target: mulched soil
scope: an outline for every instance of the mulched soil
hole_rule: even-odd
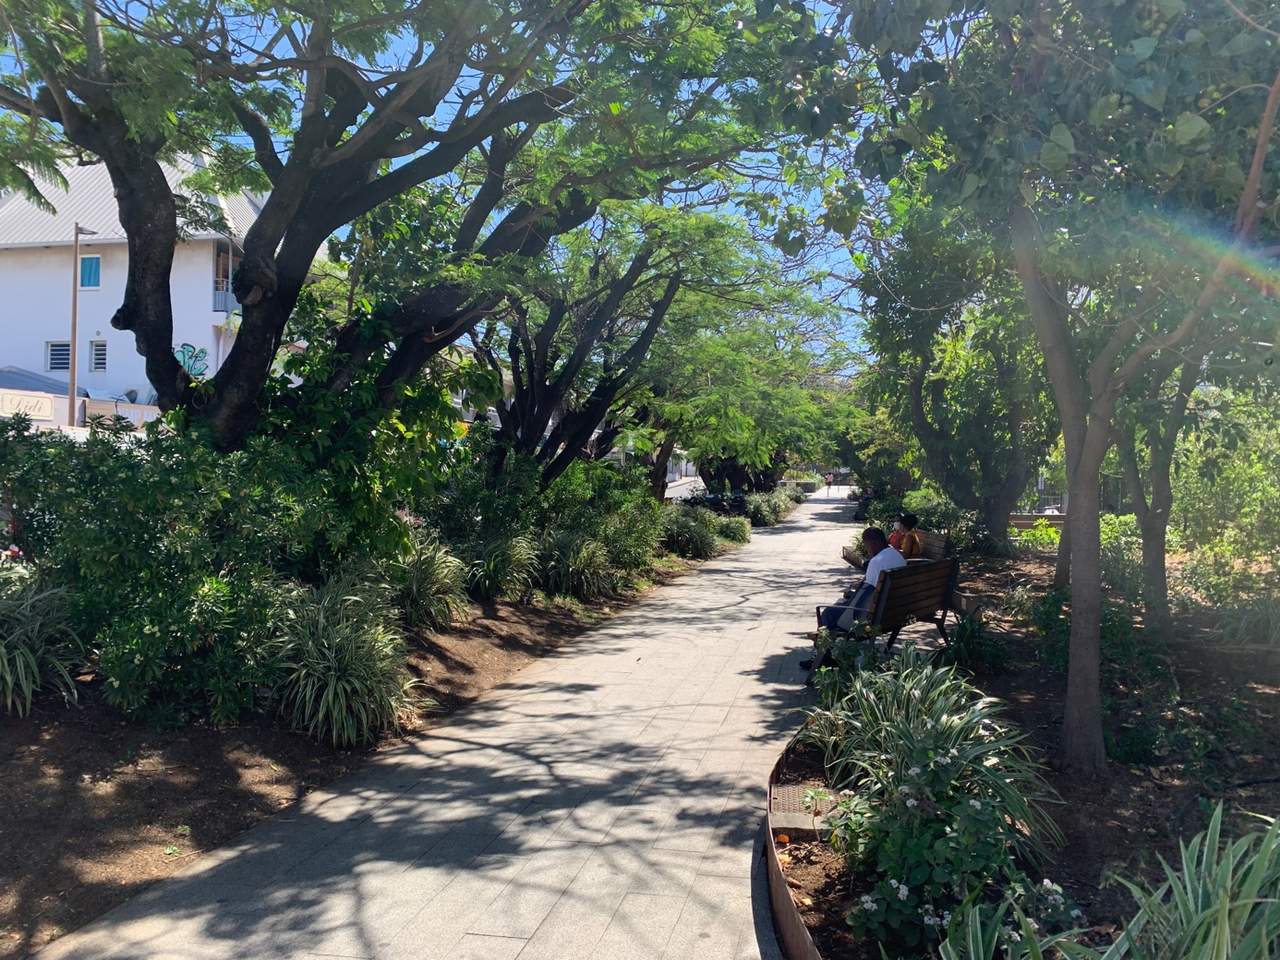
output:
[[[1145,720],[1191,731],[1147,764],[1129,765],[1112,762],[1104,782],[1086,781],[1054,769],[1066,679],[1048,670],[1036,657],[1036,640],[1022,624],[999,611],[999,601],[1020,584],[1043,591],[1053,578],[1052,558],[964,561],[964,589],[982,596],[985,629],[1001,637],[1010,656],[1004,671],[975,677],[977,686],[1008,703],[1008,713],[1051,765],[1046,776],[1063,801],[1052,812],[1066,840],[1045,871],[1085,913],[1097,939],[1105,940],[1133,913],[1133,901],[1120,885],[1108,881],[1114,875],[1159,877],[1161,857],[1176,862],[1179,841],[1203,829],[1213,803],[1224,801],[1231,829],[1242,832],[1259,826],[1251,814],[1280,815],[1280,741],[1273,736],[1280,718],[1280,656],[1225,650],[1212,644],[1212,615],[1180,619],[1160,654],[1171,669],[1160,698],[1141,687],[1111,690],[1113,718],[1136,720],[1155,709]],[[842,861],[822,844],[798,837],[778,847],[793,896],[822,954],[830,958],[878,958],[878,951],[849,937],[844,919],[861,891],[853,888]],[[813,758],[791,758],[784,772],[785,782],[824,784]]]
[[[163,733],[129,722],[101,701],[99,680],[84,681],[79,705],[67,709],[59,699],[38,699],[28,717],[0,717],[0,958],[20,957],[88,921],[302,797],[348,773],[396,738],[364,751],[338,751],[278,727],[266,715],[232,728],[193,727]],[[533,660],[573,638],[635,597],[622,597],[589,612],[575,606],[497,604],[473,608],[464,624],[446,633],[413,638],[408,667],[425,683],[420,693],[433,702],[406,724],[406,734],[430,725],[431,719],[461,708]],[[673,577],[688,565],[672,564],[661,579]]]

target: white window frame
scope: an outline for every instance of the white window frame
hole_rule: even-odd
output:
[[[70,341],[45,341],[45,368],[46,372],[66,372],[70,370],[71,356]],[[52,350],[54,346],[63,346],[66,350],[66,365],[59,367],[52,366]]]
[[[80,290],[96,290],[101,289],[102,277],[102,258],[100,254],[80,254],[79,271],[77,278]],[[88,259],[96,259],[98,262],[98,285],[88,286],[83,284],[83,262]]]
[[[107,372],[107,341],[104,339],[89,340],[89,372]],[[101,347],[101,365],[98,364],[98,357],[97,348]]]

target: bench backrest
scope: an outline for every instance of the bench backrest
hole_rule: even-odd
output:
[[[947,558],[951,553],[951,544],[948,536],[942,533],[916,530],[921,539],[922,549],[922,558],[935,561]]]
[[[949,558],[925,563],[914,563],[882,574],[869,619],[873,625],[884,630],[891,630],[902,626],[913,618],[934,618],[939,612],[947,609],[958,578],[958,559]]]

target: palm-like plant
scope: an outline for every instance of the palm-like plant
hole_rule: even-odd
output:
[[[404,667],[405,647],[389,605],[375,592],[365,592],[359,579],[339,578],[320,588],[301,592],[282,621],[277,653],[281,678],[276,687],[281,710],[294,728],[343,748],[370,742],[381,730],[397,728],[400,714],[408,702],[408,677]]]
[[[446,629],[466,607],[466,598],[467,566],[435,537],[424,533],[415,533],[407,552],[391,565],[390,575],[397,589],[397,597],[404,621],[408,627],[432,630]]]
[[[1084,960],[1257,960],[1270,960],[1280,955],[1280,821],[1272,821],[1266,831],[1255,831],[1232,841],[1222,840],[1223,806],[1217,806],[1206,830],[1181,846],[1178,866],[1162,861],[1164,881],[1153,889],[1121,878],[1140,908],[1119,939],[1103,954],[1068,948],[1069,953]]]
[[[84,651],[74,631],[67,592],[62,588],[48,588],[31,579],[21,580],[14,578],[12,584],[0,593],[0,704],[5,712],[25,715],[36,692],[48,686],[59,690],[67,701],[76,700],[77,693],[72,673],[81,663]]]
[[[827,706],[811,710],[800,740],[821,750],[832,787],[856,791],[875,806],[881,796],[894,792],[927,757],[946,759],[925,773],[942,778],[937,787],[949,795],[992,804],[1003,814],[1008,827],[1006,838],[1016,856],[1034,862],[1045,860],[1049,846],[1058,843],[1061,835],[1043,805],[1056,799],[1024,738],[1005,723],[999,701],[985,696],[950,667],[932,667],[927,656],[909,645],[896,667],[852,673],[843,692],[830,696]]]

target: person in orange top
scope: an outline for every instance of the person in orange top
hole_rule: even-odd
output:
[[[919,519],[912,513],[902,513],[894,523],[894,527],[888,538],[889,545],[894,547],[907,560],[918,558],[922,555],[923,547],[922,540],[916,529]]]

